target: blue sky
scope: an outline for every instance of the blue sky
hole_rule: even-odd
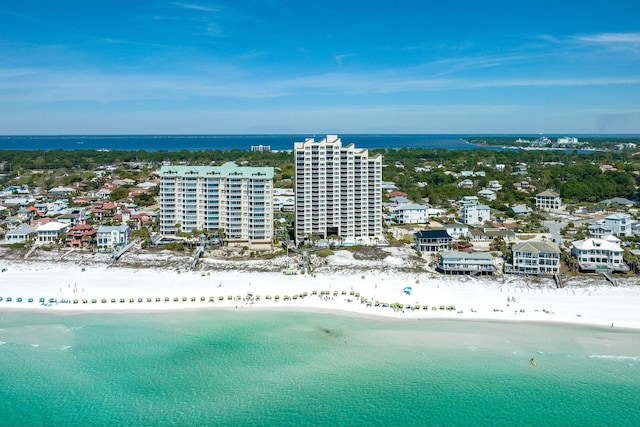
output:
[[[634,0],[546,1],[421,0],[365,1],[334,0],[174,1],[92,1],[0,1],[0,134],[109,134],[366,133],[543,134],[640,133],[640,2]]]

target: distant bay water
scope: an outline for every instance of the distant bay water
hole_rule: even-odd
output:
[[[315,135],[294,135],[116,135],[94,136],[69,135],[51,136],[0,136],[0,150],[53,150],[57,149],[68,150],[133,150],[156,151],[180,151],[229,150],[233,149],[250,150],[252,146],[269,146],[271,150],[292,150],[294,142],[301,142]],[[339,135],[344,145],[353,144],[358,148],[372,149],[391,148],[437,148],[455,150],[466,150],[481,147],[465,142],[462,135],[415,135],[360,134],[356,135]],[[319,135],[314,138],[319,141],[325,135]]]
[[[305,312],[262,311],[246,309],[155,313],[114,313],[59,315],[12,312],[0,312],[0,426],[456,426],[640,426],[640,353],[639,331],[543,323],[508,323],[442,320],[394,321]]]

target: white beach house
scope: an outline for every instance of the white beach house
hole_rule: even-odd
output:
[[[410,203],[405,203],[397,206],[394,210],[395,215],[395,219],[398,224],[424,224],[429,221],[428,210],[428,206]]]
[[[579,265],[580,271],[597,272],[610,271],[625,272],[629,271],[629,267],[624,263],[623,256],[623,250],[620,246],[620,240],[615,237],[610,235],[602,239],[589,238],[572,242],[571,253],[576,259]]]
[[[70,229],[70,225],[68,224],[52,221],[38,227],[37,230],[37,243],[41,244],[52,243],[57,242],[60,237],[69,229]]]
[[[460,221],[465,224],[472,225],[481,225],[486,221],[490,219],[490,209],[487,205],[480,204],[476,205],[467,205],[463,206],[460,210]]]

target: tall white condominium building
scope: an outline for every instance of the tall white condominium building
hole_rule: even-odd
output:
[[[369,157],[367,149],[356,149],[352,143],[343,148],[341,139],[334,135],[329,135],[319,141],[309,138],[303,142],[294,142],[295,168],[295,232],[297,241],[312,236],[326,238],[332,235],[340,236],[346,242],[372,243],[378,238],[382,238],[382,155]]]
[[[226,239],[233,244],[271,244],[273,232],[273,167],[239,167],[234,163],[230,162],[220,166],[162,166],[160,172],[160,233],[164,235],[174,235],[178,232],[190,233],[194,230],[223,230]]]

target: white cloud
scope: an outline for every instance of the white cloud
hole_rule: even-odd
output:
[[[334,56],[334,60],[338,65],[342,65],[343,61],[347,58],[354,56],[356,54],[350,53],[348,54],[342,54]]]
[[[640,44],[640,33],[601,33],[597,34],[588,36],[578,36],[574,38],[580,41],[597,43],[618,44]]]
[[[175,2],[171,2],[171,5],[181,8],[186,9],[199,11],[210,12],[214,12],[218,11],[218,9],[213,7],[207,6],[203,6],[198,4],[192,3],[177,2],[173,1]]]
[[[266,99],[308,95],[353,96],[376,94],[430,93],[449,90],[520,87],[571,87],[640,85],[640,77],[615,76],[594,78],[588,77],[562,78],[456,78],[424,77],[424,73],[400,71],[353,73],[329,73],[305,75],[294,78],[282,77],[270,78],[261,76],[255,77],[235,68],[218,68],[202,70],[199,74],[172,74],[130,73],[110,74],[100,71],[82,70],[64,73],[57,71],[22,68],[0,70],[0,102],[10,104],[73,102],[77,101],[103,103],[138,101],[164,101],[169,100],[190,101],[209,98]]]

